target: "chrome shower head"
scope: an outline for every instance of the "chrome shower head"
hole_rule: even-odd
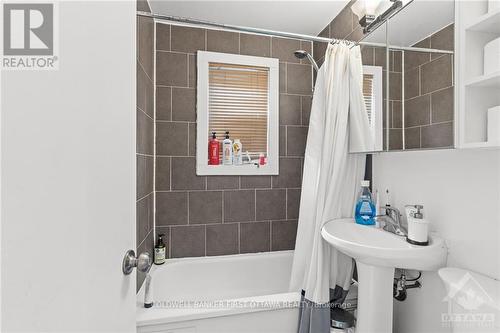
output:
[[[296,50],[294,53],[295,57],[297,57],[299,59],[303,59],[307,57],[308,53],[307,51],[301,50]]]
[[[316,71],[318,71],[319,68],[317,64],[313,58],[307,51],[303,50],[298,50],[294,51],[295,58],[302,59],[307,58],[311,63]]]

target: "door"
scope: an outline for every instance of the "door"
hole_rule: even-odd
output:
[[[126,250],[135,248],[135,9],[135,2],[60,1],[54,13],[55,37],[58,41],[58,70],[22,70],[3,71],[1,79],[1,212],[2,222],[1,243],[2,283],[1,288],[2,332],[19,331],[41,332],[99,331],[128,332],[135,331],[135,274],[124,276],[121,269],[122,259]]]

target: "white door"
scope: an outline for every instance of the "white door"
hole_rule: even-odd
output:
[[[92,1],[61,1],[55,19],[59,24],[59,71],[3,71],[1,81],[1,213],[2,221],[1,244],[1,298],[2,306],[1,331],[58,332],[78,331],[83,332],[106,331],[120,332],[135,331],[135,273],[124,277],[121,270],[122,259],[126,250],[135,248],[135,9],[135,1],[110,2]]]

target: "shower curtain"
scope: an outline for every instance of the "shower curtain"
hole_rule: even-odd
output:
[[[322,239],[320,232],[323,225],[331,219],[353,216],[356,197],[360,182],[364,175],[366,154],[348,154],[349,123],[355,123],[361,129],[359,136],[369,135],[369,125],[362,94],[362,69],[360,49],[358,45],[352,48],[342,43],[328,46],[325,55],[325,61],[318,72],[313,99],[305,156],[298,227],[290,286],[291,291],[302,290],[302,297],[299,333],[328,333],[330,328],[330,303],[332,299],[341,303],[345,297],[350,284],[353,268],[353,260],[345,255],[337,251]]]

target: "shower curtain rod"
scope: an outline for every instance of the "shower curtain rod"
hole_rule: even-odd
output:
[[[357,42],[344,39],[328,38],[316,36],[286,32],[242,26],[226,24],[222,24],[213,22],[196,19],[174,16],[161,15],[142,11],[137,11],[137,15],[152,18],[156,20],[168,22],[175,22],[196,25],[200,25],[236,31],[261,34],[265,35],[289,38],[300,39],[315,42],[335,43],[344,42],[352,43],[354,45],[360,45],[378,47],[387,47],[393,50],[404,50],[422,52],[434,53],[453,54],[453,51],[412,47],[406,47],[387,45],[385,43],[365,42]]]

